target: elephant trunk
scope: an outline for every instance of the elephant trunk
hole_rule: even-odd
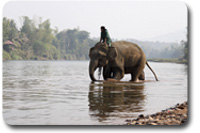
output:
[[[94,78],[94,73],[96,69],[98,66],[98,61],[92,61],[91,59],[89,66],[89,75],[92,81],[96,81],[95,76]]]

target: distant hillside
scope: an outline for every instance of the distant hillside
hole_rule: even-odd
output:
[[[183,48],[181,44],[182,43],[170,42],[159,42],[141,41],[133,39],[126,39],[126,41],[132,42],[138,44],[143,50],[145,54],[148,59],[153,58],[179,58],[183,56]]]
[[[126,41],[135,43],[141,47],[149,47],[151,49],[159,50],[159,51],[172,46],[172,45],[176,45],[179,46],[182,44],[175,42],[165,42],[155,41],[157,42],[151,41],[144,41],[133,39],[126,39]]]
[[[143,39],[146,40],[156,42],[156,41],[163,42],[181,42],[182,40],[186,41],[186,36],[187,32],[185,28],[183,29],[182,29],[169,33],[158,36],[151,38]]]

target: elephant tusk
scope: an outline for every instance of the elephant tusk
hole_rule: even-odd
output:
[[[102,67],[99,67],[98,72],[98,77],[100,80],[101,75]]]

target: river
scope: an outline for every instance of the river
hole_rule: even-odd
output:
[[[183,64],[167,63],[161,63],[149,62],[150,65],[157,74],[159,81],[155,81],[153,75],[149,69],[145,67],[146,82],[137,83],[123,82],[114,83],[108,82],[91,82],[88,72],[89,61],[3,61],[3,117],[6,123],[13,125],[115,125],[124,124],[126,119],[136,118],[140,114],[151,114],[173,106],[178,103],[181,103],[188,100],[188,81],[187,66]],[[130,75],[126,75],[121,81],[129,81],[131,77]],[[98,74],[96,73],[96,79]]]

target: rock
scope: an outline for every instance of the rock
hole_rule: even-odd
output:
[[[159,125],[156,123],[151,123],[151,125]]]
[[[145,116],[143,114],[139,115],[137,119],[131,120],[133,121],[128,120],[126,121],[130,124],[127,125],[179,125],[185,123],[187,119],[187,102],[185,102],[181,104],[177,104],[174,108],[170,108],[165,110],[162,110],[162,112],[157,112],[157,113]]]
[[[186,122],[186,119],[185,119],[181,121],[181,125],[182,124]]]
[[[136,121],[134,121],[130,124],[135,125],[136,123]]]
[[[149,116],[154,117],[157,115],[153,114]]]
[[[153,119],[150,115],[148,119],[151,121],[153,121]]]
[[[128,119],[124,121],[130,123],[132,121],[130,120],[129,121]]]
[[[144,118],[144,115],[142,114],[137,117],[139,118]]]
[[[185,107],[184,106],[180,106],[179,109],[184,109]]]

